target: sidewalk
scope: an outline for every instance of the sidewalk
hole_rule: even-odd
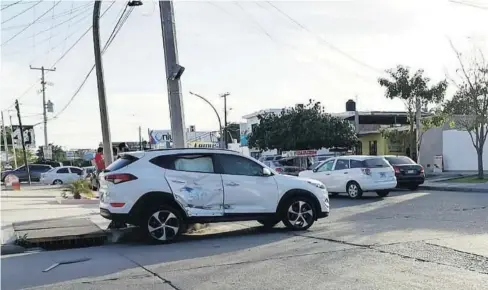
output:
[[[447,182],[445,181],[453,178],[447,178],[449,179],[438,180],[440,181],[430,180],[426,180],[424,184],[420,185],[421,190],[422,189],[434,190],[445,191],[475,192],[484,193],[488,193],[488,183],[463,183]]]

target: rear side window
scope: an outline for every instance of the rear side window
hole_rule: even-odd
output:
[[[138,160],[138,158],[134,156],[128,154],[124,154],[118,159],[109,165],[106,169],[106,171],[115,171],[127,166],[132,163]]]
[[[366,168],[382,168],[391,166],[386,162],[386,160],[382,158],[368,158],[370,159],[365,159],[363,162]]]
[[[82,174],[83,171],[81,169],[72,167],[71,169],[70,167],[71,172],[76,174],[80,174],[78,175]]]
[[[364,161],[351,159],[350,162],[350,168],[364,168],[367,166],[362,162]]]
[[[212,157],[208,156],[182,156],[176,158],[174,162],[174,169],[178,171],[186,171],[197,172],[210,173],[214,173],[214,169],[213,164]]]
[[[60,168],[62,169],[58,169],[57,172],[59,174],[68,174],[69,172],[68,168]]]
[[[398,156],[396,157],[385,157],[386,160],[392,165],[399,165],[412,164],[416,164],[413,160],[405,156]]]
[[[36,171],[46,172],[50,170],[52,168],[51,166],[35,165],[31,165],[30,168],[31,170]]]

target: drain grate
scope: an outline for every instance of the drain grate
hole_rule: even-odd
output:
[[[35,248],[40,248],[44,250],[49,251],[68,249],[81,248],[97,246],[104,245],[107,239],[106,235],[101,237],[77,238],[59,240],[36,242],[20,241],[16,244],[28,249]]]

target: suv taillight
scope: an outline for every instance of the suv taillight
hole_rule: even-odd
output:
[[[276,170],[275,171],[279,173],[283,172],[283,169],[278,167],[274,169]]]
[[[421,165],[420,173],[424,173],[424,169]]]
[[[368,168],[361,168],[362,173],[367,175],[371,175],[371,170]]]
[[[114,174],[106,175],[104,178],[106,181],[111,182],[115,184],[119,184],[125,182],[138,179],[137,178],[137,177],[131,174],[121,173],[123,174]]]
[[[395,172],[395,174],[400,174],[400,169],[397,167],[393,167]]]

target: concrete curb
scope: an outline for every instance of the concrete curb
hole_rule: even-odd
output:
[[[23,253],[27,250],[25,248],[14,244],[4,244],[6,245],[1,245],[1,255],[7,255]]]
[[[444,191],[463,192],[469,192],[484,193],[488,193],[488,189],[482,188],[463,187],[455,186],[448,187],[446,186],[435,186],[425,185],[421,185],[420,188],[423,189],[429,190]]]

